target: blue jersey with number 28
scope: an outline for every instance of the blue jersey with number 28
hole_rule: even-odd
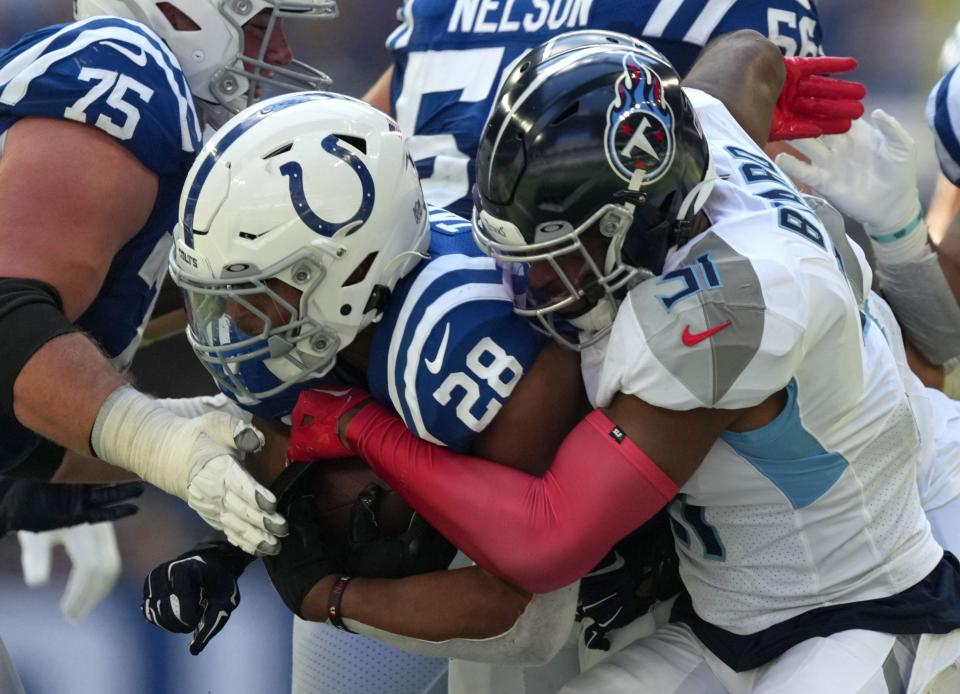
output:
[[[539,353],[545,341],[526,320],[514,314],[512,295],[501,270],[475,247],[468,222],[440,208],[430,208],[431,239],[429,257],[399,283],[374,336],[368,370],[369,387],[376,399],[393,407],[417,436],[465,452],[475,436],[490,424]]]

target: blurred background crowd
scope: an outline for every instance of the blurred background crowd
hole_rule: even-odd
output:
[[[176,639],[144,622],[139,611],[142,579],[154,565],[190,548],[207,530],[196,515],[170,497],[147,492],[138,515],[117,525],[125,571],[112,595],[81,624],[66,624],[57,609],[70,564],[60,555],[49,586],[32,591],[23,585],[17,540],[12,534],[0,541],[0,630],[29,694],[126,694],[286,692],[290,686],[290,615],[273,592],[262,569],[256,564],[241,578],[242,604],[226,628],[197,659],[187,654],[188,635]],[[854,55],[861,63],[853,77],[867,84],[866,110],[881,107],[898,118],[917,140],[921,201],[929,199],[937,169],[931,138],[923,116],[927,94],[940,75],[937,65],[941,44],[960,18],[960,5],[954,0],[818,0],[825,50],[832,55]],[[340,18],[330,22],[303,23],[287,32],[297,57],[326,71],[334,78],[336,91],[360,97],[391,61],[383,42],[395,25],[399,0],[339,0]],[[212,386],[182,338],[141,350],[135,366],[138,382],[145,391],[170,397],[209,392]],[[71,20],[71,0],[0,0],[0,48],[9,45],[27,31]],[[189,392],[169,387],[171,383],[189,384]]]

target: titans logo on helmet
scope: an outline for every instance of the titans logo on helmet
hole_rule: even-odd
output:
[[[664,97],[663,88],[660,78],[637,60],[633,54],[626,54],[623,59],[623,72],[614,85],[614,97],[608,109],[605,136],[606,155],[612,169],[628,183],[637,171],[643,171],[643,183],[653,182],[660,178],[670,165],[674,155],[673,114]]]

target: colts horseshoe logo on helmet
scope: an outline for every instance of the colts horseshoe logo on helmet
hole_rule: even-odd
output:
[[[629,182],[637,170],[643,170],[643,183],[656,182],[671,165],[674,154],[673,114],[665,99],[664,92],[660,77],[643,65],[634,54],[626,54],[623,59],[623,72],[614,85],[614,98],[608,109],[605,136],[606,156],[612,168],[620,177]]]

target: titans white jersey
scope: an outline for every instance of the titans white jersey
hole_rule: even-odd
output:
[[[513,314],[513,296],[501,270],[475,247],[469,222],[440,208],[430,208],[431,233],[430,257],[399,283],[373,339],[368,376],[371,390],[377,399],[393,407],[418,437],[462,451],[468,450],[473,438],[491,423],[543,346],[543,338],[523,319]]]
[[[183,180],[199,146],[200,129],[187,83],[174,56],[160,39],[142,24],[115,18],[101,17],[65,25],[53,26],[26,35],[10,47],[0,51],[0,157],[6,132],[21,118],[38,117],[72,120],[94,126],[116,139],[160,179],[156,203],[145,225],[114,257],[96,298],[76,324],[93,336],[119,369],[129,365],[152,309],[160,283],[164,275]],[[20,456],[29,444],[10,446],[10,440],[37,441],[13,421],[0,421],[0,431],[4,432],[0,461],[8,462]]]
[[[736,634],[754,633],[813,608],[894,595],[922,580],[939,561],[943,551],[933,540],[915,488],[921,446],[917,423],[894,355],[878,323],[867,313],[870,272],[861,252],[841,235],[828,233],[783,174],[760,151],[719,102],[701,92],[689,90],[721,177],[704,209],[713,226],[668,257],[662,276],[634,287],[621,306],[609,339],[586,354],[585,375],[594,404],[604,406],[620,391],[668,409],[748,408],[783,390],[788,402],[778,418],[756,431],[723,433],[670,508],[682,574],[698,616]]]
[[[769,37],[787,55],[815,55],[822,53],[819,19],[814,0],[636,0],[630,3],[614,0],[405,0],[399,15],[401,25],[388,37],[387,46],[395,58],[391,103],[417,165],[427,202],[447,208],[469,219],[471,207],[470,193],[475,177],[475,158],[482,130],[503,77],[526,51],[561,33],[585,29],[612,30],[643,38],[666,55],[683,76],[704,44],[714,37],[738,29],[751,28]]]

